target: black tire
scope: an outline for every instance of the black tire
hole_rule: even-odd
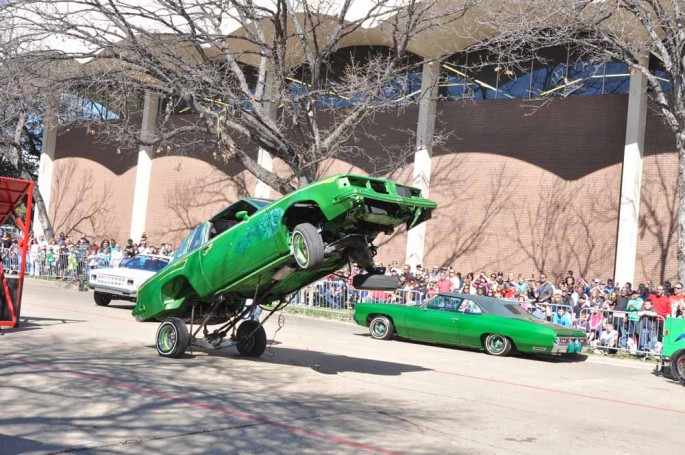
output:
[[[294,229],[292,235],[292,251],[299,268],[306,270],[313,270],[317,269],[323,264],[324,258],[324,245],[321,236],[316,228],[312,225],[308,223],[300,223]]]
[[[236,335],[238,352],[243,356],[248,357],[260,357],[266,349],[267,341],[266,333],[263,327],[257,321],[249,320],[242,323],[238,328]]]
[[[485,339],[484,343],[484,347],[487,353],[494,356],[498,356],[502,357],[507,356],[510,352],[512,348],[512,344],[510,340],[506,337],[502,335],[498,334],[489,334]]]
[[[113,298],[109,295],[101,292],[95,291],[94,294],[94,299],[95,303],[99,306],[108,306],[112,299]]]
[[[685,350],[680,350],[674,354],[671,358],[670,363],[670,368],[673,378],[679,380],[685,386]]]
[[[369,324],[369,331],[372,338],[379,340],[388,340],[392,338],[394,332],[394,328],[393,324],[390,319],[385,316],[375,316]]]
[[[163,357],[178,358],[184,354],[190,342],[190,336],[185,323],[182,319],[171,317],[164,320],[160,325],[157,331],[156,338],[156,346],[158,354]]]

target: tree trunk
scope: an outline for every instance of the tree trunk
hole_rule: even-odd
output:
[[[48,211],[37,183],[23,165],[21,153],[20,141],[23,129],[26,123],[27,114],[20,115],[15,128],[15,135],[13,143],[6,149],[6,156],[10,162],[15,168],[20,178],[31,181],[35,183],[34,187],[33,200],[35,208],[44,231],[44,235],[48,241],[55,237],[51,222],[49,218]]]
[[[33,199],[35,211],[42,226],[45,237],[48,242],[54,238],[54,232],[45,202],[43,198],[37,183],[34,187]],[[21,177],[30,181],[31,176],[25,171],[24,170]]]
[[[680,129],[676,134],[676,144],[678,148],[678,180],[677,184],[678,198],[678,203],[677,229],[678,235],[677,242],[678,248],[677,252],[678,268],[678,281],[685,284],[685,130]]]

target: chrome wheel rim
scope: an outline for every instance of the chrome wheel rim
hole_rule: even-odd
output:
[[[685,355],[681,355],[678,359],[676,363],[676,369],[678,374],[680,378],[685,378]]]
[[[174,347],[177,341],[177,334],[175,328],[169,324],[160,328],[160,332],[158,338],[157,347],[160,352],[167,353],[171,351]]]
[[[293,250],[296,261],[303,267],[307,265],[309,261],[309,255],[307,249],[306,243],[303,236],[296,232],[293,236]]]
[[[488,337],[487,343],[488,349],[490,352],[498,354],[504,351],[506,343],[503,337],[498,335]]]
[[[374,336],[377,337],[382,337],[386,335],[388,330],[388,328],[384,321],[380,320],[373,322],[372,331]]]

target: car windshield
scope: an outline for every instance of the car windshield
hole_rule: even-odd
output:
[[[252,198],[248,199],[251,203],[259,208],[261,208],[273,202],[272,200],[255,198]]]
[[[168,258],[140,256],[135,256],[135,257],[122,261],[120,267],[124,268],[133,269],[144,270],[146,271],[157,272],[165,267],[169,262]]]

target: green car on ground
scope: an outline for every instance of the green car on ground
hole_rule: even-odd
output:
[[[669,371],[673,378],[685,385],[685,318],[666,318],[664,328],[663,343],[661,357],[661,369]]]
[[[391,288],[397,286],[397,280],[389,280],[374,266],[373,257],[376,252],[372,242],[381,233],[391,234],[397,226],[404,225],[409,229],[427,220],[437,205],[432,201],[422,198],[420,190],[388,180],[347,174],[342,174],[323,179],[303,187],[275,201],[247,198],[237,201],[194,229],[182,242],[170,264],[139,287],[137,304],[132,313],[139,320],[163,320],[157,334],[157,348],[160,356],[179,357],[190,344],[208,348],[219,348],[236,344],[241,354],[257,357],[263,353],[267,337],[257,317],[262,305],[278,302],[281,309],[289,294],[353,262],[371,273],[355,278],[354,286],[361,288]],[[185,326],[186,322],[199,325],[198,330],[204,327],[204,339],[198,340]],[[211,324],[223,324],[210,333],[206,327]],[[229,331],[233,331],[230,342],[224,340]]]
[[[540,320],[530,315],[516,302],[469,294],[441,293],[419,305],[359,303],[355,306],[354,321],[360,325],[369,327],[370,334],[374,339],[387,340],[396,335],[402,338],[439,344],[481,349],[494,356],[505,356],[514,350],[525,353],[574,355],[580,352],[586,340],[586,334],[582,329],[570,328]]]

